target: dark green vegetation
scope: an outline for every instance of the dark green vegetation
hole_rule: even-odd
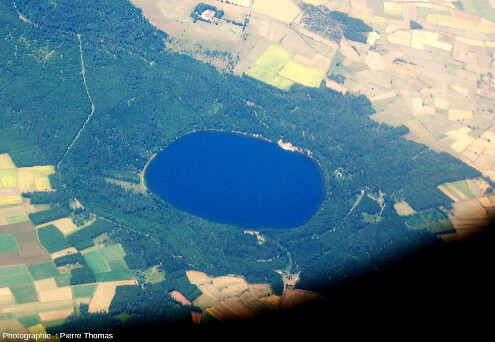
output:
[[[157,264],[165,273],[166,281],[139,289],[118,290],[108,319],[113,323],[112,312],[121,311],[133,314],[126,322],[148,319],[155,310],[157,319],[169,318],[175,309],[179,317],[190,310],[173,306],[165,290],[173,286],[170,273],[193,269],[215,276],[232,273],[242,275],[250,282],[280,283],[280,276],[274,271],[292,266],[292,271],[301,270],[300,288],[317,289],[352,279],[356,275],[375,270],[400,259],[416,248],[434,243],[436,239],[424,232],[409,229],[393,209],[392,195],[405,200],[417,211],[449,203],[450,199],[436,188],[439,184],[479,176],[478,172],[447,154],[436,154],[424,146],[404,139],[407,127],[395,128],[372,121],[368,117],[373,111],[366,97],[341,94],[325,88],[317,89],[294,86],[288,93],[251,79],[218,73],[213,67],[167,50],[165,34],[152,27],[131,4],[122,0],[95,1],[83,0],[36,1],[16,0],[17,9],[32,23],[22,21],[11,3],[0,4],[0,114],[0,140],[15,138],[13,143],[0,144],[0,153],[9,152],[17,166],[56,164],[61,160],[55,184],[63,196],[44,199],[68,211],[64,198],[77,198],[88,211],[113,223],[99,232],[107,233],[112,240],[122,244],[127,254],[124,259],[130,268],[144,270]],[[267,242],[259,245],[256,238],[235,227],[212,223],[177,210],[151,193],[137,194],[105,181],[108,172],[139,173],[152,155],[186,133],[202,129],[217,129],[258,134],[275,142],[282,137],[294,145],[311,151],[314,159],[321,165],[325,178],[327,195],[318,213],[304,226],[284,231],[262,230]],[[362,189],[386,193],[381,219],[373,223],[364,221],[362,213],[372,210],[371,201],[353,207]],[[88,265],[71,270],[71,285],[86,283],[96,280]],[[69,244],[88,243],[93,237],[90,226],[68,237]],[[94,114],[64,158],[64,153],[91,112],[91,100],[95,107]],[[57,216],[49,212],[33,216],[36,222],[47,222]],[[83,56],[86,82],[91,99],[86,92],[81,73],[81,51]],[[126,299],[122,291],[136,291]]]
[[[56,220],[62,218],[63,218],[68,216],[70,212],[68,207],[55,207],[55,208],[48,210],[37,212],[30,214],[29,213],[29,217],[32,222],[35,226],[39,225]]]
[[[421,29],[424,27],[415,21],[411,20],[410,20],[410,28],[413,29]]]
[[[64,256],[54,259],[54,262],[57,267],[59,267],[67,265],[78,265],[76,264],[82,265],[86,265],[85,259],[82,257],[81,253],[76,253]]]
[[[67,240],[69,244],[79,250],[82,250],[94,246],[93,238],[110,231],[116,226],[110,222],[103,220],[99,219],[94,222],[88,226],[73,233],[67,236]]]
[[[452,224],[448,218],[444,213],[437,209],[430,209],[405,217],[405,224],[412,229],[426,229],[433,234],[455,232],[455,230]]]
[[[53,225],[49,225],[38,229],[38,235],[40,242],[46,249],[49,253],[53,253],[70,247],[66,240],[64,235],[60,231],[58,228]]]
[[[346,13],[335,11],[330,11],[326,6],[316,6],[302,2],[298,5],[305,11],[302,21],[308,28],[310,30],[327,38],[336,42],[340,42],[342,36],[349,40],[366,43],[367,39],[367,33],[372,31],[372,28],[365,23],[360,19],[349,17]]]

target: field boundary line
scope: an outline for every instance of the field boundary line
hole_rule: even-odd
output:
[[[90,95],[86,80],[85,69],[83,54],[81,34],[76,34],[79,41],[80,56],[81,64],[81,74],[83,78],[83,82],[85,89],[86,93],[91,104],[91,111],[86,120],[67,149],[57,164],[58,169],[61,163],[81,134],[84,129],[91,118],[95,111],[95,106],[92,99],[91,95]]]

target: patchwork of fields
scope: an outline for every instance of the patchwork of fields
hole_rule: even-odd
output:
[[[112,300],[117,286],[137,284],[135,273],[129,269],[123,258],[127,255],[121,245],[102,242],[98,239],[105,229],[112,229],[112,225],[94,220],[85,226],[77,227],[68,216],[34,226],[28,215],[50,210],[48,205],[32,205],[20,195],[24,192],[41,191],[57,191],[52,189],[48,177],[55,170],[50,166],[17,168],[7,154],[1,154],[0,162],[0,322],[9,322],[5,331],[21,332],[44,331],[47,326],[60,324],[70,315],[79,310],[79,304],[88,304],[91,312],[107,311]],[[80,251],[72,245],[84,246]],[[154,281],[161,281],[165,278],[158,278],[159,272]],[[12,200],[14,195],[18,200]]]

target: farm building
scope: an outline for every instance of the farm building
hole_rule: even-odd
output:
[[[214,20],[216,12],[212,10],[208,9],[204,10],[200,16],[200,18],[206,21],[210,21],[210,22]]]

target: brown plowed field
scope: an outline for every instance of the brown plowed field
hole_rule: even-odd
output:
[[[13,234],[19,246],[20,252],[0,254],[0,267],[4,266],[24,264],[30,266],[43,263],[50,262],[51,258],[47,251],[42,247],[38,239],[37,230],[31,222],[25,222],[4,226],[0,226],[0,234]]]

